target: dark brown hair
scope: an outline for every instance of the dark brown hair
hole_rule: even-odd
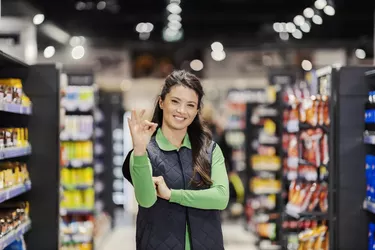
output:
[[[200,80],[194,75],[188,72],[182,70],[171,72],[170,74],[166,79],[159,98],[164,101],[166,96],[174,86],[183,86],[194,90],[198,96],[198,113],[192,123],[187,128],[192,147],[193,166],[194,176],[195,177],[197,173],[201,178],[198,182],[194,178],[192,181],[197,187],[207,187],[212,185],[211,174],[211,167],[209,159],[207,158],[208,154],[207,149],[212,141],[212,136],[209,130],[200,117],[200,111],[203,105],[202,100],[204,93]],[[152,122],[157,123],[161,128],[163,119],[163,110],[160,108],[158,100],[153,115]]]

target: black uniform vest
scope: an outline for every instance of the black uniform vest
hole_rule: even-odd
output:
[[[220,250],[224,249],[223,239],[220,214],[219,210],[206,210],[187,207],[158,198],[155,204],[151,208],[146,208],[139,206],[139,210],[137,218],[136,240],[137,250],[185,250],[185,245],[186,223],[190,231],[191,250]],[[151,162],[153,172],[153,176],[163,176],[168,187],[172,189],[177,189],[193,190],[197,189],[191,183],[193,172],[192,153],[190,149],[183,147],[178,151],[164,151],[159,148],[153,136],[147,148],[148,155]],[[129,153],[127,159],[124,163],[123,170],[124,176],[131,182],[129,171]]]

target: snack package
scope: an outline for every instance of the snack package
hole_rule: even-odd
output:
[[[328,140],[328,136],[327,134],[323,134],[322,139],[320,141],[320,149],[321,155],[320,153],[321,159],[321,164],[327,165],[329,161],[329,149]]]
[[[326,183],[325,183],[321,185],[321,190],[319,200],[319,207],[321,212],[327,212],[328,210],[328,188]]]
[[[309,130],[302,132],[301,135],[300,139],[301,139],[302,158],[314,166],[319,167],[321,163],[320,149],[320,140],[323,135],[323,131],[320,129],[309,129]]]

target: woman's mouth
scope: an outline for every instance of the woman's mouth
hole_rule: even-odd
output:
[[[177,121],[181,122],[185,120],[186,120],[186,118],[179,116],[175,115],[173,116]]]

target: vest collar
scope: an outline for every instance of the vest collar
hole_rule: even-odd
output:
[[[161,149],[164,151],[169,151],[178,150],[178,148],[169,142],[167,138],[163,135],[161,128],[158,128],[156,136],[156,141],[160,149]],[[181,147],[185,147],[191,149],[191,144],[188,133],[187,132],[182,143]]]

